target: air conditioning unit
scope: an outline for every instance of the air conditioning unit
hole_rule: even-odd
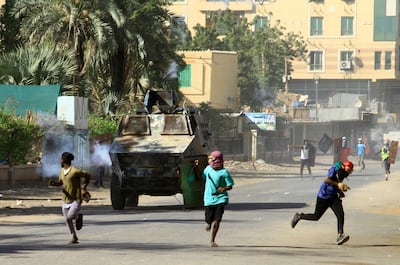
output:
[[[351,61],[341,61],[340,64],[340,69],[343,70],[350,70],[352,66]]]

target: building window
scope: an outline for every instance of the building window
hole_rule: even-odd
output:
[[[353,69],[352,68],[353,52],[354,51],[340,51],[339,66],[340,70],[344,71]]]
[[[392,52],[388,51],[386,52],[385,53],[385,64],[384,69],[387,70],[391,69],[391,58]]]
[[[311,20],[310,25],[311,23],[310,30],[310,36],[317,36],[322,35],[323,31],[322,32],[323,22],[323,17],[311,17]]]
[[[174,22],[178,25],[182,25],[184,26],[186,25],[185,18],[184,16],[173,16],[173,18]]]
[[[353,24],[354,18],[352,17],[342,17],[341,20],[341,36],[346,36],[353,35]]]
[[[341,51],[340,54],[340,60],[343,61],[351,61],[353,58],[353,51]]]
[[[264,17],[258,16],[255,18],[254,24],[255,28],[255,30],[258,30],[266,28],[269,26],[269,21],[268,17]]]
[[[323,70],[323,52],[321,51],[310,51],[309,58],[309,67],[310,71],[318,71]]]
[[[180,87],[191,87],[191,65],[187,64],[184,69],[179,73],[179,83]]]
[[[399,0],[374,0],[373,15],[374,13],[373,22],[373,31],[374,41],[394,41],[398,40],[398,20]]]
[[[381,69],[381,53],[380,51],[376,51],[374,57],[374,69],[377,70]]]

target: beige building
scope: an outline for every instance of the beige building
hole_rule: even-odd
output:
[[[345,135],[354,143],[358,137],[366,137],[381,144],[381,136],[379,131],[387,131],[397,126],[400,112],[400,42],[399,34],[400,20],[399,0],[195,0],[173,1],[169,9],[174,14],[177,21],[185,22],[191,31],[196,24],[204,26],[210,25],[212,16],[222,10],[231,10],[239,19],[246,18],[248,22],[253,22],[253,29],[273,25],[278,21],[290,32],[301,34],[306,42],[308,52],[306,61],[287,62],[288,70],[283,77],[282,89],[308,97],[309,106],[303,108],[290,106],[288,113],[287,136],[292,145],[302,143],[303,138],[319,141],[325,133],[333,139]],[[383,124],[380,119],[371,118],[371,114],[383,116]],[[318,122],[318,130],[315,130],[315,122]],[[395,120],[394,124],[386,120]],[[395,119],[385,119],[390,116]]]
[[[205,102],[209,104],[214,108],[233,111],[237,111],[239,107],[239,89],[237,86],[237,56],[236,52],[217,51],[209,51],[183,51],[178,53],[182,54],[187,65],[185,69],[180,74],[180,90],[183,94],[188,102],[195,105]]]
[[[292,62],[293,71],[286,73],[291,77],[287,87],[290,92],[309,95],[309,99],[317,101],[322,107],[328,105],[329,98],[336,93],[347,93],[366,94],[369,100],[373,99],[387,103],[385,107],[388,112],[400,113],[399,68],[399,40],[398,36],[399,14],[399,3],[395,0],[290,0],[238,0],[234,1],[220,0],[186,0],[174,2],[169,8],[179,21],[185,21],[190,30],[197,24],[204,26],[210,25],[212,14],[228,9],[236,13],[239,19],[245,17],[249,21],[255,21],[254,27],[261,27],[269,24],[273,24],[278,20],[288,31],[301,34],[307,42],[308,48],[308,62],[298,61]]]

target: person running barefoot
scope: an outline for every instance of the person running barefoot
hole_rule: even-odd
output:
[[[353,169],[353,163],[350,161],[346,161],[342,162],[338,162],[331,167],[328,171],[328,173],[324,181],[321,185],[318,194],[314,213],[296,213],[292,219],[291,223],[291,227],[294,228],[300,220],[318,221],[329,207],[332,209],[337,218],[337,226],[338,236],[336,242],[339,246],[347,241],[348,241],[350,237],[344,233],[344,212],[342,203],[342,199],[344,196],[343,192],[351,189],[342,181],[352,173]]]
[[[82,193],[86,196],[89,194],[86,189],[89,183],[90,179],[90,174],[70,165],[74,158],[73,154],[65,151],[62,155],[60,160],[62,169],[58,180],[49,180],[49,186],[63,186],[62,205],[62,212],[66,222],[67,226],[72,237],[71,241],[69,241],[70,244],[74,244],[78,243],[78,239],[76,231],[82,229],[83,223],[83,216],[80,212],[81,205],[82,201]],[[82,177],[84,179],[84,183],[81,188],[81,181]],[[76,230],[74,229],[73,220],[75,220]],[[84,200],[88,200],[87,198]]]
[[[224,212],[224,207],[229,201],[229,197],[227,191],[231,190],[234,184],[234,182],[229,172],[224,167],[223,162],[223,154],[219,151],[213,151],[208,157],[208,161],[209,165],[205,168],[201,174],[202,177],[205,182],[204,198],[205,214],[205,221],[207,224],[205,228],[207,232],[211,231],[211,247],[216,247],[218,246],[215,240]]]

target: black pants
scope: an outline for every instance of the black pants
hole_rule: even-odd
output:
[[[329,207],[330,208],[332,209],[337,218],[337,229],[339,234],[343,233],[344,221],[344,212],[342,204],[342,200],[340,198],[328,199],[324,199],[317,197],[317,199],[314,213],[312,214],[305,214],[303,213],[300,215],[302,220],[318,221],[326,211]]]
[[[388,158],[384,160],[383,163],[385,170],[385,174],[390,174],[390,168],[391,164],[389,158]]]
[[[306,166],[310,175],[313,173],[311,173],[310,160],[308,159],[301,159],[300,174],[302,177],[303,173],[304,166]]]

